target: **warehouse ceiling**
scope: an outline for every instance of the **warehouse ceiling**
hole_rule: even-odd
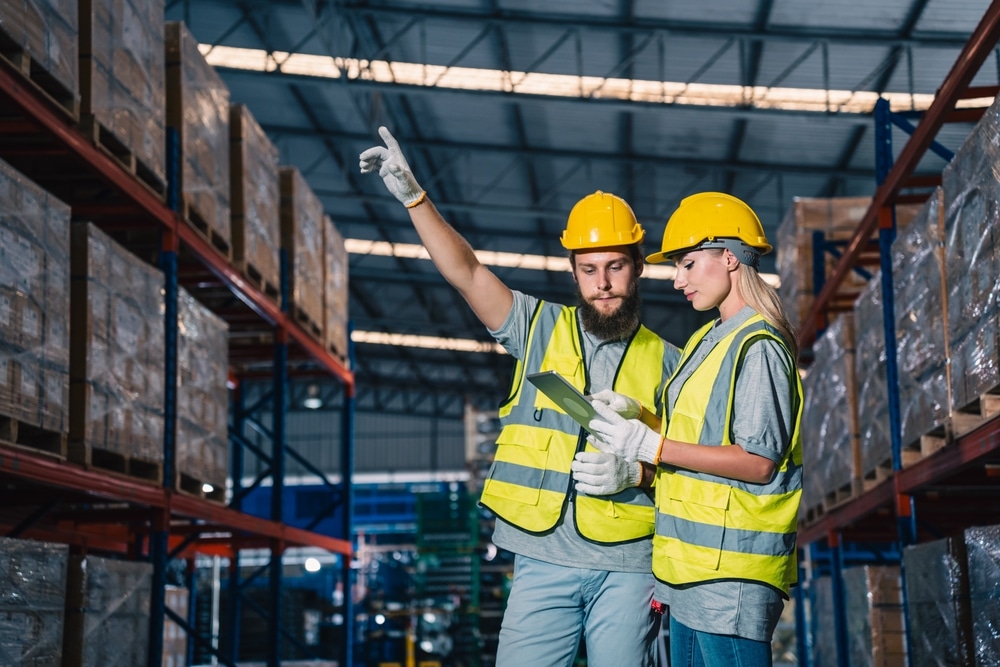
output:
[[[925,109],[990,4],[987,0],[756,0],[655,0],[450,0],[443,2],[303,0],[168,0],[166,19],[185,21],[229,86],[232,102],[246,104],[280,150],[283,163],[299,166],[350,246],[350,316],[356,339],[354,367],[360,408],[445,412],[468,401],[485,408],[503,399],[513,360],[492,351],[455,351],[363,342],[380,333],[492,342],[486,331],[426,259],[407,257],[408,245],[396,245],[396,255],[369,241],[418,244],[405,212],[376,177],[359,174],[357,155],[378,140],[377,127],[386,124],[398,138],[415,173],[444,215],[480,251],[563,257],[558,238],[569,210],[580,197],[599,189],[625,197],[647,230],[647,250],[657,249],[665,220],[684,196],[701,190],[727,191],[747,201],[758,213],[772,242],[793,197],[871,196],[876,189],[872,106],[879,93],[891,99],[895,110]],[[663,279],[643,279],[645,322],[678,345],[703,320]],[[552,271],[496,265],[493,269],[510,287],[562,302],[576,300],[567,263]],[[937,141],[957,150],[971,125],[946,124]],[[971,85],[997,85],[998,58],[991,58]],[[917,172],[939,176],[945,160],[928,151]],[[895,131],[897,153],[907,136]],[[773,253],[762,268],[774,271]]]

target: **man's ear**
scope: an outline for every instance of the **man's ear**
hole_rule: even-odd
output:
[[[645,263],[641,259],[635,262],[636,272],[636,278],[641,277],[644,270]]]

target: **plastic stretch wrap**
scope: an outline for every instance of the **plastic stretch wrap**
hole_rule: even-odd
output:
[[[207,482],[219,489],[225,489],[229,462],[228,429],[228,325],[181,288],[178,295],[178,409],[177,466],[179,472],[203,483]]]
[[[66,611],[63,667],[133,667],[147,664],[152,568],[150,563],[114,560],[92,556],[70,556],[66,592]]]
[[[1000,384],[1000,368],[998,364],[998,322],[1000,318],[1000,219],[1000,187],[996,175],[1000,162],[1000,101],[994,101],[942,174],[945,201],[947,206],[945,224],[946,281],[948,298],[948,325],[952,371],[951,376],[952,408],[961,409],[977,400],[979,396]]]
[[[0,415],[49,431],[67,433],[69,425],[69,224],[70,208],[49,194],[4,162],[0,161]]]
[[[79,88],[77,70],[78,46],[78,0],[4,0],[0,5],[0,41],[13,45],[31,58],[32,62],[50,75],[67,92],[77,101]]]
[[[795,197],[779,227],[776,239],[776,267],[781,281],[779,292],[794,327],[799,328],[811,308],[818,290],[814,280],[815,273],[821,268],[824,279],[832,274],[840,255],[822,247],[832,245],[838,254],[843,251],[871,203],[871,199],[866,197],[816,198]],[[853,270],[846,275],[830,305],[849,306],[866,285],[865,275]],[[897,206],[897,225],[903,228],[916,213],[917,207],[910,205]],[[815,266],[818,258],[821,266]]]
[[[827,494],[836,494],[846,489],[847,495],[854,494],[855,480],[860,479],[860,471],[854,471],[854,453],[858,443],[858,427],[856,402],[853,318],[852,314],[846,314],[833,322],[814,344],[815,361],[809,368],[803,383],[805,398],[802,420],[803,464],[804,469],[802,511],[824,504]]]
[[[833,596],[831,579],[829,575],[814,577],[810,583],[812,596],[810,626],[812,630],[812,667],[838,667],[837,655],[838,651],[835,629]]]
[[[317,240],[323,239],[323,205],[298,169],[294,167],[281,167],[279,171],[281,200],[281,229],[282,247],[288,256],[290,285],[289,294],[296,317],[306,319],[314,325],[316,334],[321,334],[324,311],[323,304],[324,248]]]
[[[964,535],[968,561],[970,608],[972,617],[973,643],[977,667],[1000,665],[1000,525],[967,528]]]
[[[162,273],[134,256],[92,224],[81,222],[72,225],[72,316],[74,336],[72,340],[71,397],[74,407],[70,432],[72,443],[150,462],[163,461],[164,395],[164,281]]]
[[[62,650],[68,549],[66,545],[0,537],[0,665],[7,667],[60,667],[62,663]]]
[[[907,612],[912,639],[910,645],[912,651],[910,667],[962,667],[973,664],[973,657],[968,590],[968,573],[964,543],[960,540],[947,538],[907,547],[903,551],[903,560],[907,590]]]
[[[163,183],[166,179],[165,154],[165,137],[164,0],[80,0],[80,66],[81,110],[83,114],[90,114]]]
[[[224,82],[199,51],[198,43],[182,22],[166,22],[165,29],[167,126],[177,129],[183,161],[180,188],[187,218],[197,225],[202,223],[209,229],[203,230],[229,247],[231,243],[229,152],[229,91]]]
[[[881,275],[878,271],[858,298],[854,308],[854,316],[856,332],[855,364],[858,393],[858,414],[861,450],[862,476],[868,478],[878,467],[891,466],[892,459],[888,409],[884,320],[881,289]]]
[[[187,646],[188,640],[186,632],[173,620],[167,617],[164,622],[163,667],[187,667]],[[188,616],[189,592],[186,588],[167,585],[165,589],[165,606],[173,611],[185,620]]]
[[[868,566],[843,569],[848,642],[848,663],[853,667],[906,667],[906,644],[904,630],[900,568],[896,566]]]
[[[943,424],[948,415],[948,393],[946,369],[946,316],[943,292],[943,241],[939,200],[942,192],[939,188],[927,201],[911,224],[898,235],[892,247],[892,257],[902,442],[904,448]]]
[[[230,152],[233,262],[253,278],[280,290],[280,228],[279,152],[245,105],[233,105],[230,109]]]
[[[329,216],[324,216],[325,257],[324,262],[324,333],[327,349],[339,357],[342,361],[346,361],[348,356],[348,256],[343,238]]]

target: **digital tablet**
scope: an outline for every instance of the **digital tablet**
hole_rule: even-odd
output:
[[[527,379],[578,423],[589,431],[588,424],[592,419],[602,419],[586,397],[562,376],[555,371],[546,371],[538,373],[528,374]]]

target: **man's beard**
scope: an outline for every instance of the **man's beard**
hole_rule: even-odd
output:
[[[613,313],[606,315],[600,312],[580,294],[578,310],[584,329],[602,341],[616,341],[628,339],[639,326],[639,319],[641,304],[638,288],[638,281],[634,281],[630,286],[619,307]]]

